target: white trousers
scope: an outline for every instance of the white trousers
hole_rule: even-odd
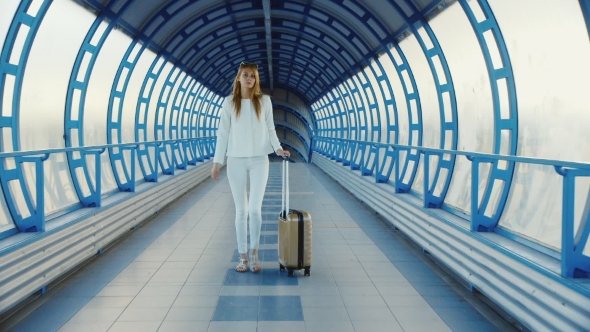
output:
[[[268,178],[269,170],[269,161],[268,156],[260,156],[258,157],[228,157],[227,166],[227,174],[235,205],[236,212],[235,219],[236,233],[239,253],[243,254],[247,252],[247,219],[249,219],[250,245],[250,249],[259,249],[260,232],[262,221],[262,203]],[[248,174],[249,172],[250,188],[249,200],[247,193]]]

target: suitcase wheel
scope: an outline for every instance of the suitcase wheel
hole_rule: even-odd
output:
[[[294,269],[292,268],[288,268],[288,275],[289,277],[293,277],[293,273]]]
[[[282,264],[278,264],[280,265],[280,271],[284,271],[285,269],[285,268]]]
[[[304,276],[310,276],[310,267],[308,266],[309,267],[305,267]]]

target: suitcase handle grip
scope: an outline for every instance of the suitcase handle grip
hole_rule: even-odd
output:
[[[289,212],[289,164],[288,157],[283,160],[282,175],[282,192],[281,211],[284,215],[285,220],[286,219]],[[286,205],[285,207],[285,203],[286,201]]]

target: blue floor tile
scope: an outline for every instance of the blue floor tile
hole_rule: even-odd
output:
[[[297,277],[288,277],[287,272],[286,271],[280,272],[278,267],[279,263],[277,261],[277,268],[264,268],[261,273],[256,273],[246,272],[244,273],[236,272],[233,268],[228,270],[224,279],[223,284],[225,286],[256,286],[260,285],[267,286],[298,286],[298,281]]]
[[[213,317],[212,321],[303,321],[303,313],[300,296],[220,296]]]
[[[260,261],[265,262],[277,262],[278,264],[278,251],[275,249],[261,249],[259,255],[259,257]]]
[[[260,296],[260,302],[259,321],[303,321],[303,314],[300,297],[298,296]]]
[[[264,262],[273,262],[273,261],[278,263],[278,253],[276,249],[260,249],[258,254],[259,258],[259,261]],[[236,248],[235,250],[232,258],[232,262],[238,262],[239,260],[239,254]],[[261,243],[263,243],[262,240]]]
[[[262,281],[262,274],[260,273],[243,272],[241,273],[236,271],[232,268],[227,272],[223,282],[223,286],[256,286],[261,285]]]
[[[276,223],[278,222],[278,220],[279,212],[280,208],[275,212],[265,212],[263,209],[262,214],[263,223],[265,221],[272,221]]]
[[[233,307],[252,307],[257,308],[259,305],[260,299],[259,301],[259,296],[220,296],[217,304],[217,308],[225,308],[230,309]]]
[[[261,230],[264,231],[278,231],[278,224],[274,223],[263,223],[262,226]]]
[[[215,321],[256,321],[259,319],[258,315],[259,307],[241,307],[225,308],[221,308],[217,307],[214,312],[212,320]]]
[[[278,242],[278,235],[261,235],[260,239],[260,243],[263,244],[277,244]]]
[[[297,277],[288,277],[286,270],[281,273],[278,267],[278,261],[277,264],[277,268],[267,268],[262,271],[262,275],[261,286],[298,286],[298,281]]]

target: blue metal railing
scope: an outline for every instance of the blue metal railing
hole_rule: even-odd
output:
[[[155,155],[157,159],[163,158],[159,149],[164,149],[168,146],[177,146],[185,152],[181,154],[183,160],[175,163],[176,168],[185,169],[187,164],[195,166],[199,160],[188,157],[192,154],[197,154],[197,150],[187,154],[187,149],[198,150],[198,154],[202,154],[202,151],[213,151],[212,147],[215,143],[216,137],[201,137],[199,138],[188,138],[168,140],[115,144],[110,144],[94,146],[75,147],[41,150],[0,153],[0,163],[4,163],[7,159],[12,160],[19,168],[25,163],[34,163],[36,178],[35,184],[36,192],[36,210],[31,218],[23,218],[12,216],[17,229],[22,232],[41,232],[45,230],[46,217],[44,211],[45,199],[43,162],[47,160],[51,154],[63,153],[72,154],[79,154],[81,159],[93,154],[96,170],[93,190],[96,194],[92,205],[97,207],[101,206],[102,195],[101,186],[101,160],[100,156],[105,150],[110,149],[131,150],[131,163],[130,172],[131,186],[124,191],[135,192],[136,166],[136,150],[151,147],[155,149]],[[154,174],[143,174],[145,182],[158,181],[158,160],[156,160]],[[204,158],[209,158],[212,156],[207,154]],[[118,170],[113,168],[114,174]]]
[[[362,141],[340,138],[314,137],[314,151],[333,159],[333,152],[342,149],[355,149],[360,146],[371,146],[371,150],[376,151],[378,163],[375,167],[380,167],[379,154],[381,149],[393,149],[395,157],[395,169],[393,182],[396,194],[401,182],[399,160],[400,151],[406,151],[415,150],[424,157],[424,187],[429,185],[429,160],[431,156],[441,157],[445,154],[450,154],[454,156],[464,156],[472,162],[471,175],[471,199],[470,226],[472,232],[483,231],[478,227],[478,221],[475,217],[482,208],[479,201],[479,164],[484,163],[494,164],[500,161],[552,166],[559,175],[563,177],[562,207],[561,260],[561,277],[590,277],[590,258],[582,253],[588,241],[590,233],[590,216],[583,220],[575,227],[574,207],[575,199],[575,177],[590,177],[590,163],[585,163],[516,156],[483,153],[466,151],[448,150],[415,146]],[[428,203],[427,195],[423,195],[423,208],[433,208]],[[368,149],[359,149],[363,160]],[[493,231],[497,224],[485,229],[487,231]],[[349,155],[349,151],[345,151],[343,155]],[[369,175],[362,171],[361,175]]]

